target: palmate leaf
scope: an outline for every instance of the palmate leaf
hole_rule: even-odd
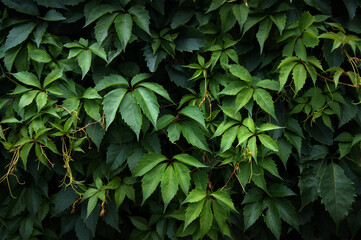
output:
[[[342,168],[333,162],[328,165],[320,181],[319,190],[319,195],[320,193],[322,203],[325,204],[325,208],[330,214],[335,223],[339,224],[340,221],[344,219],[351,207],[351,206],[355,199],[356,194],[355,193],[354,183],[345,175]]]

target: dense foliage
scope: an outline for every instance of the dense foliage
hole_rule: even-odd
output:
[[[332,1],[328,0],[184,0],[175,1],[152,0],[0,0],[0,134],[1,150],[0,239],[230,239],[335,239],[361,238],[361,152],[360,70],[361,40],[361,2],[357,0]]]

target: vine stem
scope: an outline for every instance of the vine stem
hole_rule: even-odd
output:
[[[356,88],[360,89],[360,86],[356,85],[354,85],[342,82],[339,82],[337,83],[343,85]],[[322,74],[317,73],[317,75],[325,80],[332,82],[336,82],[334,80],[321,75]]]

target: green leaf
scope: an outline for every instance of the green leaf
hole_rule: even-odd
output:
[[[260,53],[262,54],[264,46],[264,44],[269,35],[272,25],[272,21],[268,18],[266,18],[260,23],[258,33],[257,31],[256,37],[259,43],[260,47]]]
[[[237,135],[237,134],[239,127],[240,126],[234,126],[225,131],[223,135],[222,135],[220,151],[219,154],[220,154],[228,150],[232,145]]]
[[[108,13],[110,13],[118,9],[115,6],[106,4],[101,4],[90,10],[89,14],[85,14],[85,15],[86,20],[84,28],[85,27],[87,26],[99,18]]]
[[[87,88],[84,92],[82,98],[89,99],[100,99],[102,98],[94,88]]]
[[[290,201],[286,199],[277,199],[275,202],[277,206],[280,217],[289,224],[293,227],[298,231],[299,231],[299,219],[296,211],[294,207]]]
[[[205,129],[206,129],[204,118],[204,116],[200,109],[194,106],[187,106],[180,111],[178,112],[194,120],[198,123]]]
[[[191,166],[200,168],[201,167],[208,167],[197,160],[197,159],[187,154],[179,154],[174,156],[173,157],[173,158],[183,163]]]
[[[297,63],[298,62],[290,62],[286,64],[280,69],[279,79],[280,83],[280,86],[279,91],[281,91],[286,83],[291,72],[294,67]]]
[[[182,121],[182,133],[185,138],[187,141],[188,142],[194,146],[206,151],[211,152],[209,148],[203,133],[201,129],[191,121]]]
[[[97,41],[99,45],[101,45],[108,35],[109,30],[114,20],[118,14],[119,13],[114,13],[102,17],[101,19],[97,21],[96,25],[94,28],[95,38]]]
[[[279,175],[276,163],[271,159],[270,158],[266,158],[259,161],[259,165],[263,168],[269,172],[273,175],[277,177],[282,180],[282,177]]]
[[[23,83],[27,85],[36,87],[40,89],[41,89],[41,85],[39,80],[33,73],[27,72],[19,72],[12,74],[16,79]]]
[[[221,21],[221,26],[223,34],[224,33],[228,31],[236,24],[236,20],[232,13],[232,5],[228,4],[226,4],[222,6],[219,12],[220,17]]]
[[[192,17],[193,17],[194,13],[194,12],[188,9],[184,9],[180,8],[173,16],[171,20],[170,28],[174,29],[182,25],[184,25],[188,22],[189,22]]]
[[[325,206],[326,209],[330,214],[332,218],[335,222],[337,224],[346,217],[355,199],[356,194],[355,193],[354,183],[345,175],[343,170],[339,165],[332,163],[327,166],[324,173],[321,178],[319,188],[319,193],[321,197],[321,201]]]
[[[238,93],[235,102],[235,110],[234,114],[235,114],[245,106],[249,101],[252,97],[254,92],[254,89],[252,88],[244,88]]]
[[[300,59],[304,61],[307,61],[307,52],[302,38],[298,39],[297,39],[295,44],[294,47],[295,55]]]
[[[117,111],[127,91],[127,90],[123,88],[119,88],[110,92],[104,96],[103,106],[104,112],[104,114],[106,118],[106,129],[108,129],[108,128],[113,121],[115,117]]]
[[[261,88],[255,88],[253,95],[253,97],[256,102],[263,110],[269,114],[275,119],[276,119],[274,106],[272,96],[265,90]]]
[[[219,200],[215,199],[216,200],[212,201],[212,205],[214,218],[220,228],[220,230],[222,233],[223,234],[230,237],[231,236],[227,222],[229,215],[229,211],[226,210],[222,205]]]
[[[32,147],[34,143],[30,143],[23,145],[21,148],[20,154],[23,164],[25,171],[27,167],[27,162],[28,156]]]
[[[133,23],[132,18],[130,14],[124,13],[126,14],[119,14],[116,18],[114,22],[115,28],[119,39],[122,45],[123,50],[125,50],[126,46],[130,39],[132,31],[132,25]]]
[[[5,45],[3,50],[4,52],[11,48],[12,48],[24,42],[28,37],[35,27],[36,25],[36,23],[32,22],[27,22],[29,23],[20,24],[14,27],[10,30],[5,42]]]
[[[261,215],[263,207],[263,203],[262,201],[258,201],[256,202],[250,203],[244,206],[246,207],[243,208],[244,224],[244,231],[246,231],[249,227],[253,225],[259,217]]]
[[[183,202],[182,204],[187,203],[193,203],[198,202],[206,198],[206,196],[207,196],[205,191],[200,189],[196,189],[198,188],[194,189],[193,189],[186,198]]]
[[[132,6],[128,11],[135,17],[133,19],[138,26],[150,35],[149,26],[150,22],[150,18],[148,12],[145,8],[144,6],[138,5],[134,5],[136,6]]]
[[[132,78],[131,82],[131,86],[133,87],[137,85],[139,83],[151,77],[153,75],[146,73],[141,73],[136,75]]]
[[[247,127],[243,126],[242,126],[238,129],[237,133],[238,143],[237,147],[238,146],[240,145],[250,137],[254,134],[252,133],[251,133]]]
[[[294,81],[295,87],[295,96],[299,90],[304,86],[307,77],[307,73],[305,67],[302,65],[304,64],[297,64],[293,69],[292,73]]]
[[[308,47],[314,48],[315,47],[318,45],[319,41],[318,37],[311,32],[309,31],[305,31],[302,36],[302,39],[305,46]]]
[[[264,220],[268,228],[269,228],[276,238],[276,239],[280,239],[281,231],[281,222],[279,213],[276,205],[274,201],[273,200],[269,200],[268,203],[268,209],[265,215]]]
[[[313,24],[315,20],[315,17],[311,15],[308,11],[304,11],[306,12],[303,12],[299,20],[299,29],[301,33]]]
[[[21,239],[28,240],[32,234],[33,230],[33,222],[30,217],[27,217],[21,221],[19,230],[21,238]]]
[[[29,55],[31,59],[36,61],[39,62],[43,63],[47,63],[51,61],[52,61],[52,59],[50,55],[44,50],[39,49],[36,49],[29,51]]]
[[[8,7],[22,13],[28,14],[34,16],[38,16],[40,13],[37,5],[33,2],[32,1],[30,2],[18,0],[2,0],[3,4],[4,4]]]
[[[86,218],[88,218],[91,213],[94,209],[98,201],[98,195],[94,194],[96,195],[94,195],[91,197],[89,199],[87,206],[87,213]]]
[[[238,123],[239,122],[237,122],[233,120],[229,121],[223,121],[217,128],[217,129],[214,134],[212,138],[222,135],[225,131],[234,125]]]
[[[212,196],[220,201],[225,204],[229,208],[235,212],[238,213],[234,206],[234,205],[231,198],[229,194],[228,194],[224,191],[217,191],[212,193],[211,192],[211,197]]]
[[[149,224],[147,220],[142,217],[135,216],[131,216],[133,217],[130,217],[130,219],[133,225],[138,229],[142,231],[146,231],[150,230]]]
[[[141,176],[145,174],[155,167],[158,164],[163,161],[167,160],[167,159],[164,155],[157,153],[149,153],[144,155],[140,158],[140,159],[133,172],[133,175],[136,176]]]
[[[95,90],[100,91],[109,87],[114,86],[120,85],[129,86],[128,81],[123,77],[119,75],[112,74],[112,75],[107,76],[103,78],[103,79],[98,82],[94,88]]]
[[[181,124],[179,122],[175,122],[170,124],[167,130],[168,134],[168,137],[171,142],[174,143],[174,142],[179,140],[181,131]]]
[[[138,139],[139,137],[140,131],[142,124],[142,116],[141,111],[139,107],[136,102],[136,100],[133,95],[132,92],[128,92],[124,97],[120,104],[119,108],[119,112],[121,113],[122,118],[130,127],[135,133],[137,137]]]
[[[91,66],[92,56],[92,52],[89,50],[84,50],[77,56],[78,63],[82,71],[82,78],[83,80],[85,76],[88,72]]]
[[[169,165],[165,171],[162,175],[161,182],[161,189],[162,197],[164,204],[164,209],[166,209],[169,203],[174,197],[178,190],[178,181],[176,175],[176,174],[172,165]]]
[[[147,62],[147,65],[150,71],[150,72],[154,72],[157,70],[158,66],[162,60],[166,58],[167,55],[166,52],[165,52],[161,50],[157,51],[153,56],[152,48],[148,45],[142,50],[144,50],[144,54],[143,54]]]
[[[185,217],[185,221],[184,228],[185,230],[187,226],[199,216],[203,208],[204,204],[206,200],[207,199],[203,199],[203,200],[197,202],[191,203],[188,206],[186,210]]]
[[[248,17],[249,12],[249,8],[244,4],[234,4],[232,10],[233,13],[237,21],[240,26],[240,30],[242,30],[243,26],[245,23]]]
[[[237,77],[242,80],[247,81],[245,82],[250,82],[252,81],[252,77],[248,71],[247,69],[240,65],[232,64],[230,65],[228,65],[228,69],[230,70],[231,74]]]
[[[219,95],[235,95],[247,86],[242,82],[240,81],[233,81],[225,87],[220,93],[219,91]]]
[[[201,235],[204,235],[209,232],[213,222],[213,215],[211,207],[211,200],[206,200],[201,213],[200,216],[200,227]]]
[[[227,0],[216,0],[212,1],[206,13],[208,13],[217,9],[223,5],[226,1]]]
[[[265,134],[261,134],[257,135],[258,138],[264,146],[272,150],[273,151],[277,152],[278,151],[278,147],[276,142],[269,136]]]
[[[25,107],[26,106],[27,106],[32,103],[36,96],[39,92],[39,90],[32,90],[30,91],[29,91],[22,95],[19,102],[19,107],[20,109]]]
[[[283,127],[278,126],[271,123],[265,122],[267,123],[263,123],[259,128],[259,132],[272,131],[270,130],[282,129]]]
[[[157,101],[157,99],[154,93],[148,89],[141,87],[137,87],[133,92],[135,99],[139,105],[143,112],[152,123],[154,127],[155,126],[156,126],[157,119],[159,112],[159,105]]]
[[[173,165],[175,173],[177,180],[178,183],[185,195],[188,195],[188,189],[189,191],[191,177],[190,176],[190,171],[187,166],[181,163],[175,162],[173,162]]]
[[[44,81],[43,85],[44,89],[46,87],[50,84],[63,76],[63,69],[61,68],[55,68],[57,69],[53,69],[46,77]]]
[[[40,92],[36,97],[35,101],[36,101],[38,112],[44,107],[47,102],[48,95],[44,92]]]
[[[147,88],[157,94],[163,97],[169,101],[173,103],[174,103],[170,97],[167,91],[159,84],[151,82],[142,82],[137,85],[140,86]]]
[[[158,185],[161,180],[162,176],[164,173],[164,171],[167,166],[167,164],[163,163],[165,164],[160,164],[155,167],[148,172],[142,179],[142,188],[143,198],[142,205],[147,200],[156,189]]]
[[[282,34],[282,33],[286,25],[287,17],[288,16],[284,13],[280,13],[278,14],[274,14],[270,15],[270,17],[273,22],[277,27],[280,33],[281,36]]]

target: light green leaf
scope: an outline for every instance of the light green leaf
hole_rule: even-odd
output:
[[[299,29],[301,33],[313,24],[315,20],[315,17],[311,15],[308,11],[304,11],[306,12],[303,12],[299,20]]]
[[[157,101],[157,99],[154,93],[148,89],[141,87],[137,87],[133,92],[135,99],[139,105],[143,112],[152,123],[154,127],[155,126],[156,126],[157,119],[159,112],[159,105]]]
[[[272,21],[268,18],[266,18],[260,23],[258,33],[257,31],[256,37],[259,43],[260,47],[260,53],[262,54],[264,46],[264,44],[269,35],[270,31],[272,27]]]
[[[114,194],[114,198],[116,203],[116,208],[118,209],[124,200],[125,198],[125,190],[124,185],[122,185],[116,189]]]
[[[48,95],[44,92],[40,92],[36,97],[35,101],[36,101],[38,112],[44,107],[47,102]]]
[[[10,30],[8,35],[6,39],[5,45],[3,50],[4,52],[11,48],[12,48],[20,44],[25,41],[33,30],[36,25],[36,23],[34,22],[27,22],[29,23],[25,23],[17,25]]]
[[[213,210],[214,218],[220,228],[220,229],[222,233],[223,234],[230,237],[231,235],[229,231],[229,228],[227,224],[227,220],[229,216],[229,210],[227,211],[223,206],[218,199],[214,199],[216,200],[212,201],[212,206]]]
[[[194,120],[198,123],[205,129],[206,129],[204,118],[204,116],[200,109],[194,106],[187,106],[180,111],[178,112]]]
[[[208,167],[197,160],[197,159],[187,154],[179,154],[174,156],[173,157],[173,158],[185,164],[195,167],[199,168],[202,167]]]
[[[237,132],[237,134],[238,142],[239,142],[237,146],[239,146],[240,145],[250,137],[253,135],[246,126],[240,126],[240,127]]]
[[[91,213],[94,209],[98,201],[98,195],[94,194],[96,195],[93,195],[93,196],[89,198],[87,206],[87,213],[86,218],[88,218]]]
[[[148,172],[142,179],[142,188],[143,198],[142,205],[147,200],[156,189],[161,179],[165,169],[167,166],[167,164],[165,162],[164,164],[160,164],[155,167]]]
[[[265,134],[261,134],[257,135],[257,136],[263,145],[268,148],[276,152],[278,151],[278,147],[275,141],[269,136]]]
[[[20,154],[23,164],[25,171],[27,168],[27,162],[28,156],[32,147],[34,143],[30,143],[23,145],[21,148]]]
[[[222,135],[225,131],[234,125],[238,123],[237,121],[231,120],[229,121],[223,121],[217,128],[217,129],[214,134],[212,138]]]
[[[164,204],[164,209],[166,209],[169,203],[174,197],[178,190],[178,181],[176,175],[176,174],[172,165],[168,165],[167,169],[165,171],[162,175],[161,182],[161,189],[162,197]]]
[[[302,36],[303,42],[306,47],[310,47],[313,48],[317,46],[319,42],[319,41],[318,37],[311,32],[309,31],[305,31]]]
[[[141,73],[136,75],[132,78],[131,82],[131,86],[133,87],[137,85],[139,83],[145,80],[150,78],[153,75],[146,73]]]
[[[321,201],[325,206],[326,209],[330,214],[332,218],[335,222],[337,224],[346,217],[355,199],[356,195],[355,191],[354,184],[344,173],[342,168],[333,162],[328,165],[320,181],[319,189],[319,193],[321,197]]]
[[[44,81],[43,86],[44,88],[56,80],[62,77],[63,73],[63,69],[61,68],[56,68],[52,70],[46,77]]]
[[[106,118],[106,129],[108,129],[108,128],[113,121],[115,117],[117,111],[127,91],[127,90],[123,88],[119,88],[110,92],[104,96],[103,106],[104,112],[104,114]]]
[[[89,70],[91,65],[92,57],[92,52],[89,50],[84,50],[77,56],[78,63],[82,71],[82,78],[83,80],[85,76]]]
[[[19,102],[19,107],[20,109],[25,107],[26,106],[27,106],[32,103],[36,96],[40,91],[38,90],[32,90],[30,91],[29,91],[22,95]]]
[[[253,97],[254,99],[257,103],[265,112],[269,114],[275,119],[276,119],[274,106],[272,97],[269,93],[269,92],[261,88],[257,88],[254,90]]]
[[[139,139],[140,130],[142,125],[142,116],[141,111],[138,105],[137,106],[136,100],[133,95],[132,92],[128,92],[124,97],[124,98],[121,102],[119,108],[119,112],[120,112],[123,119],[130,127],[135,133],[138,139]]]
[[[294,47],[295,55],[300,59],[304,61],[307,61],[307,53],[306,48],[305,46],[302,38],[298,38],[300,39],[297,39],[295,44]]]
[[[225,87],[220,93],[219,91],[219,95],[235,95],[247,86],[243,82],[239,81],[233,81]]]
[[[291,72],[294,67],[298,62],[293,62],[293,61],[286,64],[281,67],[279,76],[280,86],[279,91],[281,91],[286,83]]]
[[[212,193],[211,192],[211,197],[212,196],[220,201],[225,204],[229,208],[235,212],[238,213],[238,212],[235,208],[231,198],[229,194],[228,194],[224,191],[217,191]]]
[[[305,68],[302,63],[298,64],[293,68],[293,69],[292,73],[294,81],[295,87],[295,96],[299,90],[304,86],[307,77],[307,73]]]
[[[12,74],[16,79],[23,83],[27,85],[36,87],[40,89],[41,89],[41,85],[39,79],[33,73],[27,72],[19,72]]]
[[[96,55],[101,58],[105,61],[107,62],[107,55],[103,47],[100,47],[97,43],[93,43],[90,47],[89,45],[89,50]]]
[[[282,129],[283,127],[278,126],[268,122],[264,123],[259,127],[259,132],[269,131],[278,129]]]
[[[242,89],[237,95],[235,102],[235,110],[234,114],[235,114],[245,106],[249,101],[252,97],[254,92],[254,89],[249,87]]]
[[[133,23],[132,18],[130,14],[124,13],[126,14],[119,14],[116,18],[114,22],[115,28],[119,39],[122,45],[123,50],[125,50],[126,46],[130,39],[132,30],[132,25]]]
[[[221,143],[221,145],[219,153],[220,154],[228,150],[232,145],[237,135],[237,132],[239,128],[239,126],[234,126],[226,130],[222,136]]]
[[[170,97],[167,91],[159,84],[151,82],[142,82],[137,85],[140,86],[147,88],[157,94],[163,97],[173,103],[174,103]]]
[[[176,178],[178,183],[185,195],[188,195],[188,191],[190,186],[190,179],[191,181],[190,175],[190,171],[187,166],[181,163],[175,162],[173,162],[173,165],[175,173]]]
[[[100,113],[100,105],[94,100],[84,100],[84,109],[88,115],[96,121],[99,121],[101,117]]]
[[[204,206],[200,215],[200,227],[201,235],[204,235],[209,232],[213,222],[213,215],[211,207],[211,200],[206,200]]]
[[[126,87],[129,86],[128,81],[120,75],[112,74],[110,75],[105,77],[97,83],[95,87],[94,88],[95,90],[100,91],[107,88],[112,86],[123,85]]]
[[[133,172],[134,176],[141,176],[145,174],[155,167],[158,164],[163,161],[167,160],[167,159],[164,155],[157,153],[149,153],[142,156],[136,166]]]
[[[150,22],[149,20],[150,18],[147,10],[146,10],[144,6],[138,5],[134,5],[136,6],[132,6],[128,11],[135,17],[133,19],[138,26],[150,35],[149,26]]]
[[[240,26],[240,30],[242,30],[243,26],[246,21],[248,17],[249,12],[249,8],[244,4],[243,3],[241,4],[234,4],[232,8],[232,11],[237,21]]]
[[[189,204],[186,210],[185,217],[185,221],[184,228],[185,230],[187,226],[199,216],[203,208],[204,204],[206,200],[207,199],[202,199],[204,200],[192,203]]]
[[[247,69],[240,65],[234,64],[230,64],[232,65],[228,65],[228,69],[230,70],[231,74],[237,77],[242,80],[247,81],[245,82],[250,82],[252,81],[252,77],[250,73],[249,73]]]
[[[244,222],[244,231],[246,231],[249,227],[253,225],[259,217],[261,215],[263,207],[263,203],[262,201],[258,201],[252,203],[246,204],[243,210]]]
[[[198,202],[206,198],[206,196],[207,196],[205,191],[200,189],[196,189],[198,188],[194,189],[193,189],[186,198],[183,202],[182,204],[187,203],[193,203]]]
[[[100,99],[102,98],[95,89],[90,87],[91,88],[87,88],[84,92],[82,98],[89,99]]]

